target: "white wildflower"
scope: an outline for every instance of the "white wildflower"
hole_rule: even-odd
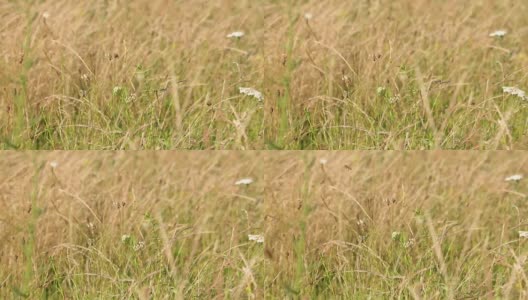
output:
[[[142,241],[139,242],[133,247],[134,251],[139,251],[145,247],[145,243]]]
[[[393,233],[392,231],[392,236],[391,236],[393,240],[398,238],[401,234],[401,232],[395,231]]]
[[[519,174],[514,174],[516,175],[512,175],[506,178],[505,177],[505,181],[520,181],[523,177],[523,175]]]
[[[264,236],[262,235],[254,235],[250,234],[249,233],[248,238],[251,241],[255,241],[257,243],[264,243]]]
[[[129,236],[131,235],[126,234],[122,235],[121,240],[124,244],[125,243],[132,238]]]
[[[507,33],[507,31],[505,30],[499,30],[495,31],[489,34],[490,37],[504,37]]]
[[[83,74],[82,73],[81,78],[83,81],[87,81],[89,78],[87,74]]]
[[[123,88],[120,86],[115,86],[113,89],[113,94],[115,95],[119,93]]]
[[[54,161],[51,161],[49,164],[51,167],[52,168],[54,169],[58,167],[59,163],[58,165],[58,162]]]
[[[245,34],[244,32],[240,31],[236,31],[231,33],[226,36],[228,38],[240,38],[244,36]]]
[[[519,231],[519,237],[522,238],[528,238],[528,231]]]
[[[45,11],[42,15],[42,16],[44,19],[48,19],[50,17],[50,13],[46,12]]]
[[[251,178],[244,178],[242,179],[241,179],[235,182],[235,185],[248,185],[252,183],[253,183],[254,180]]]
[[[242,94],[253,97],[260,101],[262,101],[264,98],[261,92],[258,91],[252,88],[244,87],[239,87],[239,92]]]
[[[379,96],[380,94],[380,96],[384,94],[386,90],[386,87],[385,87],[379,86],[381,87],[377,87],[376,92]]]
[[[136,100],[137,99],[137,95],[134,93],[132,93],[132,94],[126,97],[125,101],[126,103],[130,103]]]
[[[503,87],[503,92],[512,95],[517,96],[522,99],[524,100],[528,100],[528,98],[526,95],[525,91],[522,90],[516,87]]]
[[[304,17],[306,20],[311,20],[313,18],[313,14],[311,13],[306,13],[305,12]]]
[[[408,248],[412,247],[415,243],[415,239],[413,238],[410,239],[404,243],[404,247],[407,248]]]
[[[391,97],[388,99],[388,102],[391,104],[393,104],[399,101],[400,100],[400,96],[398,95]]]
[[[329,161],[325,158],[321,158],[319,161],[321,165],[324,165]]]

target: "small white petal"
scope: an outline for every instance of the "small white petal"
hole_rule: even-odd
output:
[[[505,177],[505,181],[520,181],[523,177],[523,175],[519,174],[514,174],[516,175],[512,175],[506,178]]]
[[[313,18],[313,14],[311,13],[306,13],[305,12],[304,17],[306,20],[311,20]]]
[[[321,165],[324,165],[329,161],[325,158],[321,158],[319,161]]]
[[[42,15],[42,16],[44,19],[48,19],[50,16],[51,15],[47,12],[44,12]]]
[[[130,235],[126,234],[124,236],[123,234],[121,238],[122,242],[125,242],[130,239]]]
[[[253,183],[253,179],[251,178],[244,178],[242,179],[241,179],[235,182],[235,185],[248,185],[252,183]]]
[[[528,231],[519,231],[519,237],[522,238],[528,238]]]
[[[53,161],[52,161],[49,163],[50,165],[53,169],[57,168],[59,164],[57,163],[59,162]]]
[[[257,243],[264,243],[264,236],[262,235],[254,235],[250,234],[249,233],[248,238],[251,241],[255,241]]]
[[[401,233],[397,231],[393,232],[392,233],[392,239],[395,239],[400,236]]]

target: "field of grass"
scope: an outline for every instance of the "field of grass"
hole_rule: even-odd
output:
[[[206,155],[198,153],[168,153],[144,152],[135,154],[114,152],[58,152],[54,153],[4,153],[0,165],[0,299],[13,299],[19,296],[31,299],[174,299],[209,299],[220,296],[235,299],[264,292],[262,284],[265,268],[262,244],[247,240],[249,235],[263,235],[263,173],[257,152],[217,152]],[[238,179],[252,177],[254,182],[247,186],[238,186],[234,184]]]
[[[0,299],[463,299],[467,298],[528,299],[528,186],[528,154],[520,152],[438,151],[444,149],[511,150],[528,148],[528,48],[528,2],[508,0],[457,1],[411,0],[129,0],[70,1],[66,0],[0,0],[0,151],[0,162]],[[34,150],[103,150],[107,151],[25,151]],[[439,150],[392,152],[387,149]],[[155,151],[164,150],[219,150],[215,151]],[[379,150],[375,151],[330,151],[326,150]]]
[[[324,1],[302,0],[210,0],[176,1],[158,0],[110,1],[29,0],[0,2],[0,147],[6,149],[445,149],[517,149],[528,147],[528,116],[526,99],[503,92],[503,86],[528,89],[528,2],[508,0],[469,1],[385,0]],[[239,92],[244,86],[262,92],[263,101]],[[489,36],[495,30],[507,30],[504,37]],[[226,37],[234,31],[244,31],[243,37]]]
[[[526,260],[528,256],[528,212],[526,179],[506,181],[511,175],[527,173],[528,154],[522,153],[484,152],[267,152],[145,152],[17,152],[4,153],[0,165],[0,298],[133,299],[403,299],[527,298],[528,282]],[[253,178],[247,186],[234,184],[242,178]],[[250,235],[263,235],[263,242],[250,239]]]

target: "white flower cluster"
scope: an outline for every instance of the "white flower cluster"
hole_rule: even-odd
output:
[[[525,91],[522,90],[516,87],[504,87],[502,88],[504,93],[516,96],[524,100],[528,100],[528,98],[525,92]]]
[[[254,97],[255,98],[260,101],[264,100],[262,93],[252,88],[246,87],[240,87],[239,90],[240,93],[245,95]]]
[[[499,30],[495,31],[489,34],[490,37],[504,37],[507,33],[507,31],[505,30]]]
[[[251,241],[255,241],[257,243],[264,243],[264,236],[262,235],[254,235],[250,234],[249,233],[248,238]]]
[[[240,31],[236,31],[231,33],[226,36],[228,38],[240,38],[244,36],[244,32]]]
[[[254,180],[251,178],[244,178],[242,179],[241,179],[235,182],[235,185],[248,185],[252,183],[253,183]]]
[[[416,241],[414,238],[412,238],[410,239],[404,243],[404,248],[410,248],[414,246]]]
[[[524,176],[520,174],[516,174],[511,176],[510,176],[506,178],[505,177],[505,181],[520,181],[523,177]]]
[[[112,91],[113,95],[116,95],[122,91],[124,89],[120,86],[115,86]]]
[[[145,246],[145,243],[142,241],[139,242],[135,245],[133,247],[134,251],[138,251],[142,250]]]

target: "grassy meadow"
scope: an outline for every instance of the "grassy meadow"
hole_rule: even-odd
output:
[[[528,155],[523,153],[483,152],[294,152],[221,152],[136,152],[4,152],[0,167],[0,298],[59,299],[473,299],[526,299],[527,295],[528,219],[526,179],[513,177],[527,172]],[[245,177],[253,180],[239,184]]]
[[[262,295],[265,266],[262,244],[248,239],[248,235],[263,235],[263,172],[257,152],[215,152],[208,155],[181,152],[169,153],[144,152],[135,154],[115,152],[4,153],[0,168],[0,299],[211,299],[217,297],[239,299],[251,295]],[[235,185],[236,181],[248,177],[255,181],[249,185]]]
[[[0,2],[0,147],[4,149],[406,149],[521,149],[528,146],[527,95],[505,93],[503,87],[528,88],[528,2],[504,0],[469,1],[393,0],[316,1],[226,0],[169,1],[165,0],[105,1],[30,0]],[[262,98],[240,93],[240,88],[251,88],[261,93]],[[505,34],[489,35],[503,29]]]

